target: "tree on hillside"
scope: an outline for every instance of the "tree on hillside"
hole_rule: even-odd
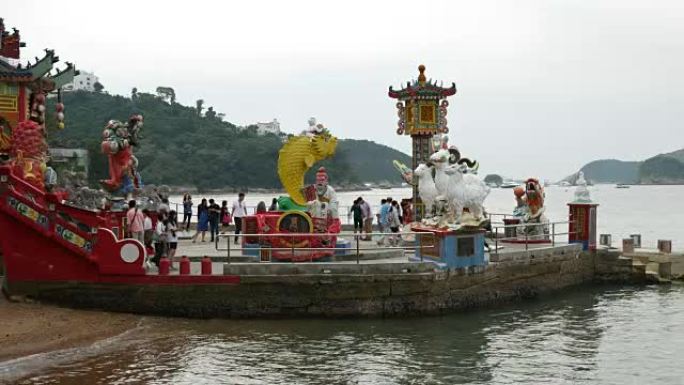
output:
[[[485,176],[484,181],[486,184],[492,183],[498,186],[499,186],[503,183],[503,179],[500,175],[494,174],[489,174]]]
[[[204,101],[203,99],[198,99],[196,102],[197,115],[200,116],[202,115],[202,113]]]
[[[162,100],[170,102],[170,104],[174,104],[176,100],[176,96],[175,91],[173,88],[169,87],[158,86],[156,90],[157,94]]]
[[[103,91],[104,87],[100,82],[95,82],[93,85],[95,92],[101,93]]]
[[[133,87],[131,91],[131,99],[136,99],[138,95],[137,96],[138,91],[137,87]]]
[[[205,117],[208,118],[212,119],[216,117],[216,113],[213,108],[214,107],[210,106],[205,114]]]

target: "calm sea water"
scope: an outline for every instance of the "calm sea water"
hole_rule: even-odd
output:
[[[22,384],[397,384],[684,384],[684,290],[683,286],[632,288],[603,286],[575,289],[510,306],[439,317],[374,320],[280,320],[261,321],[146,319],[143,328],[103,347],[64,355],[45,355],[14,364],[14,371],[0,364],[0,371],[9,382]]]
[[[470,311],[447,316],[397,319],[307,320],[199,320],[144,318],[141,327],[125,335],[92,347],[36,356],[0,364],[0,383],[39,384],[470,384],[684,384],[684,285],[628,287],[596,286],[581,287],[502,307]],[[599,232],[612,233],[615,240],[634,232],[642,234],[646,246],[659,238],[672,239],[676,247],[684,248],[684,186],[636,186],[629,189],[616,189],[612,186],[590,187],[594,199],[599,203]],[[547,214],[553,220],[566,220],[567,202],[572,199],[572,189],[549,187],[547,191]],[[491,212],[510,212],[513,206],[512,191],[494,189],[486,204]],[[408,189],[365,191],[364,196],[374,202],[385,196],[401,197],[410,195]],[[359,193],[340,193],[343,206],[350,203]],[[249,195],[247,202],[253,204],[271,197]]]
[[[684,251],[684,185],[652,186],[633,186],[628,189],[618,189],[613,185],[597,185],[589,187],[593,200],[600,205],[598,209],[598,232],[612,235],[614,245],[619,246],[622,239],[634,233],[641,234],[644,247],[656,248],[657,239],[672,239],[674,249]],[[547,218],[552,221],[567,221],[568,217],[567,203],[573,200],[574,188],[550,186],[545,189],[546,197],[545,201]],[[359,192],[338,192],[341,208],[341,216],[344,223],[347,219],[345,215],[347,209],[358,196],[362,196],[374,206],[378,206],[382,198],[390,196],[396,199],[411,197],[411,190],[407,188],[379,190]],[[485,203],[488,212],[511,214],[515,205],[512,189],[492,189]],[[246,201],[248,206],[256,206],[261,200],[268,205],[276,194],[247,194]],[[219,200],[227,200],[230,206],[237,196],[231,195],[205,196]],[[181,196],[173,196],[171,202],[182,202]],[[203,196],[194,196],[197,205]],[[565,232],[566,228],[559,226],[558,233]]]

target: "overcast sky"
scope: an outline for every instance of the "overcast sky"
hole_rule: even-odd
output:
[[[132,87],[152,93],[160,85],[173,87],[181,104],[193,105],[200,98],[239,126],[277,118],[286,132],[304,130],[308,117],[315,116],[341,138],[367,138],[410,153],[410,138],[396,135],[396,102],[387,96],[388,85],[396,87],[417,76],[417,65],[426,64],[426,77],[457,84],[458,93],[449,100],[450,143],[458,145],[463,155],[480,160],[482,173],[497,172],[510,177],[534,176],[553,180],[571,173],[590,160],[605,158],[637,160],[684,147],[684,1],[581,0],[449,1],[250,1],[228,2],[178,1],[15,1],[3,0],[2,14],[8,27],[17,27],[28,46],[21,52],[25,59],[40,55],[43,48],[55,48],[62,61],[74,61],[81,70],[94,71],[110,93],[129,95]],[[93,135],[99,135],[100,127],[94,127]]]

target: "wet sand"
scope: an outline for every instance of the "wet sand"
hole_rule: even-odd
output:
[[[136,327],[139,323],[142,317],[134,315],[96,311],[76,310],[35,303],[21,303],[9,302],[4,296],[0,295],[0,350],[0,362],[33,354],[89,345],[97,341],[115,336]]]

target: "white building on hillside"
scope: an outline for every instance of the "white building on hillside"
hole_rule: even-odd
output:
[[[276,135],[280,134],[280,123],[274,118],[272,122],[264,122],[266,123],[258,122],[256,123],[257,129],[257,133],[260,135],[264,135],[268,133],[274,134]]]
[[[93,73],[79,70],[80,74],[74,77],[74,81],[64,86],[63,89],[65,91],[73,91],[82,90],[90,92],[95,92],[94,85],[100,79]]]

